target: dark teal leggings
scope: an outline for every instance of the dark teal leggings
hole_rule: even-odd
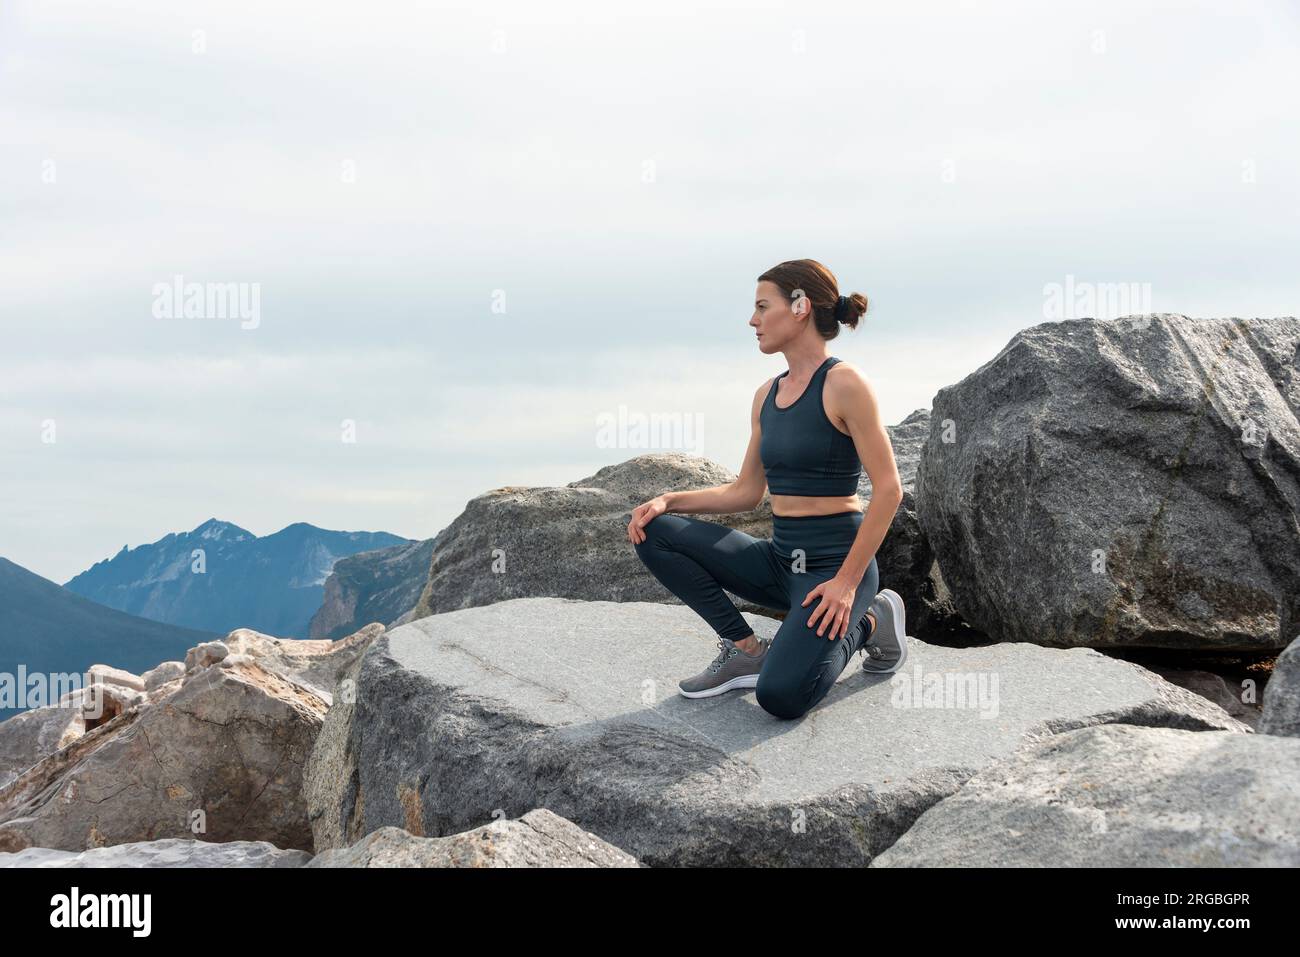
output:
[[[666,588],[704,618],[719,636],[738,642],[753,631],[723,589],[761,606],[787,613],[767,653],[755,690],[756,701],[770,714],[787,719],[801,717],[825,696],[870,633],[866,612],[879,587],[879,571],[874,555],[856,589],[848,635],[832,641],[828,624],[822,636],[807,624],[821,597],[801,608],[803,600],[816,585],[835,576],[850,549],[863,518],[863,512],[853,511],[821,516],[774,517],[772,539],[759,539],[734,529],[686,515],[664,513],[644,525],[645,540],[633,546],[643,562]]]

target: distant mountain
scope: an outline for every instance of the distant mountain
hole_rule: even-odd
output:
[[[311,617],[321,605],[324,585],[337,560],[362,552],[411,542],[386,532],[347,532],[322,529],[299,522],[261,538],[231,523],[211,519],[189,532],[168,535],[152,544],[123,549],[112,558],[101,561],[65,584],[69,590],[109,607],[160,622],[223,633],[244,626],[279,637],[307,638]]]
[[[0,557],[0,673],[17,676],[18,665],[24,665],[28,674],[57,672],[83,674],[91,664],[103,663],[139,674],[166,660],[182,660],[188,648],[219,636],[134,617],[86,599],[11,562]],[[0,708],[0,721],[25,709]]]
[[[310,623],[310,637],[316,639],[337,639],[351,634],[373,621],[389,625],[415,606],[428,579],[436,538],[358,554],[339,560],[325,584],[323,603]]]

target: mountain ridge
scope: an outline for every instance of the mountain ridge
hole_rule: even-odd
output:
[[[336,561],[358,553],[412,542],[387,532],[329,530],[300,520],[262,537],[232,523],[212,516],[190,531],[169,533],[156,541],[123,549],[111,557],[100,560],[63,584],[69,591],[113,609],[139,617],[187,628],[222,633],[242,626],[286,638],[307,638],[312,615],[320,608],[325,583]]]

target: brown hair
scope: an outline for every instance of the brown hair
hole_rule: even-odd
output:
[[[839,335],[839,322],[855,329],[868,306],[867,296],[857,292],[850,294],[841,319],[837,322],[835,316],[837,300],[840,294],[835,276],[827,267],[812,259],[802,259],[779,263],[759,276],[757,281],[770,281],[779,287],[787,299],[795,289],[802,289],[813,307],[813,319],[819,333],[828,341]]]

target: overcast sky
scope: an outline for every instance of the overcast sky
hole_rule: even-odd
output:
[[[1300,17],[1290,3],[905,4],[736,2],[577,3],[59,2],[0,2],[0,482],[0,554],[59,583],[114,552],[220,517],[263,535],[294,522],[428,538],[451,522],[471,497],[498,486],[563,484],[649,449],[609,448],[598,439],[601,414],[680,414],[699,424],[698,452],[737,470],[748,437],[749,397],[785,360],[758,352],[748,323],[757,275],[782,259],[815,257],[872,302],[865,323],[830,346],[869,375],[892,423],[994,355],[1017,330],[1044,321],[1047,283],[1145,283],[1153,310],[1200,316],[1294,316],[1299,295]],[[168,317],[158,289],[176,278],[257,290],[257,319]]]

